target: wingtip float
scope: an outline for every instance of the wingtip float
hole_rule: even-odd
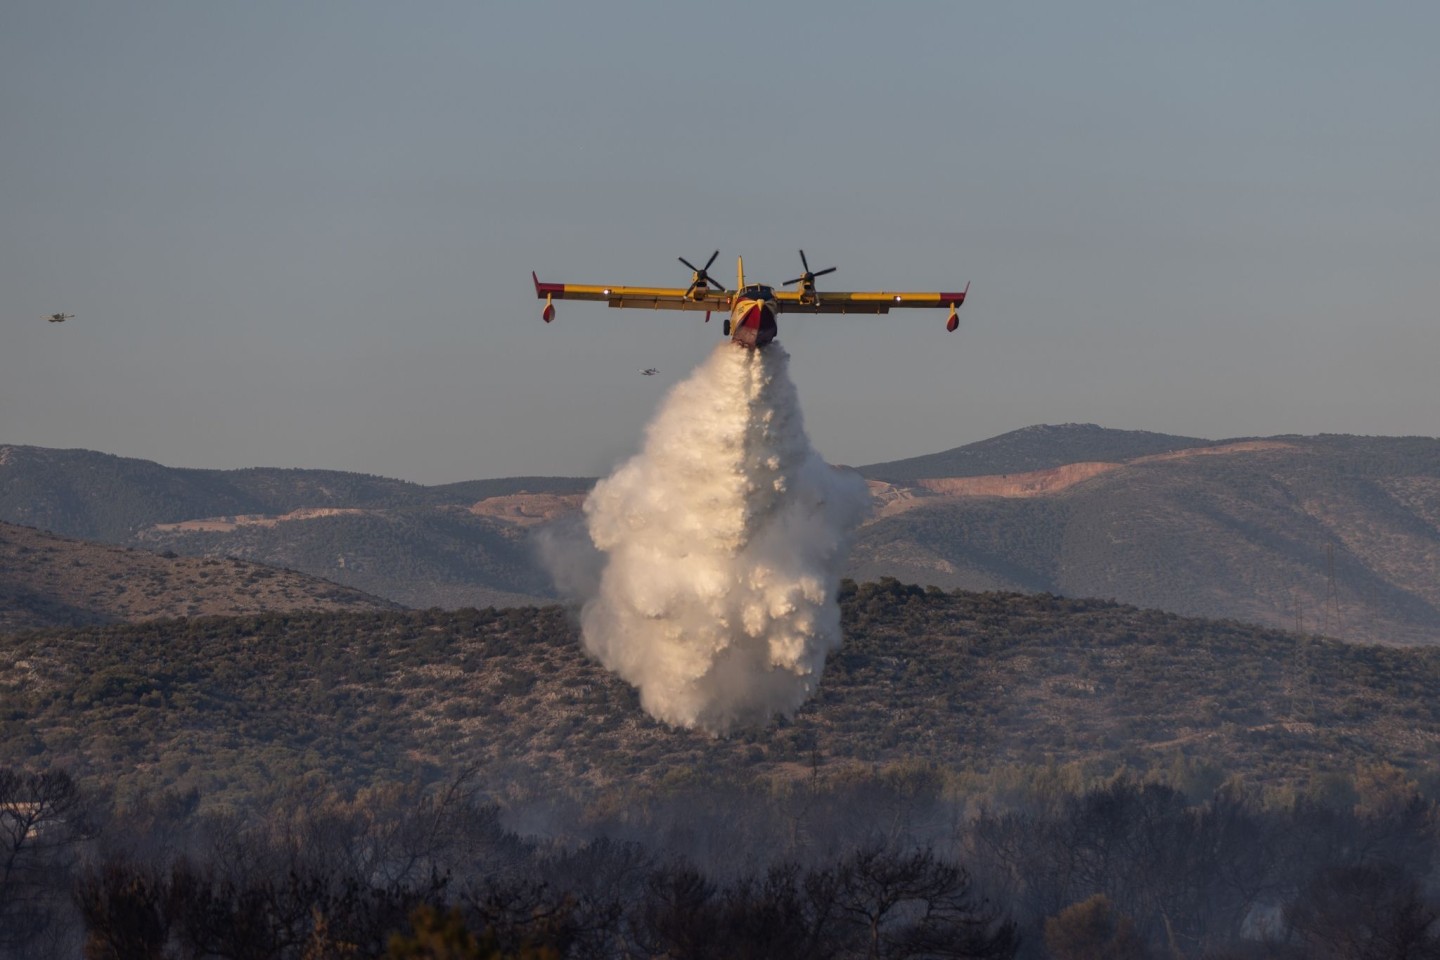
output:
[[[777,291],[770,285],[746,282],[742,258],[737,261],[736,287],[729,291],[711,277],[709,269],[719,255],[718,249],[701,268],[682,257],[676,258],[693,272],[688,287],[647,287],[553,283],[542,282],[533,270],[532,277],[537,297],[546,301],[541,316],[547,324],[556,318],[554,299],[605,301],[611,308],[638,308],[704,311],[707,323],[713,311],[729,312],[722,331],[735,342],[754,349],[772,342],[777,332],[776,317],[781,313],[842,314],[886,314],[894,308],[949,308],[946,330],[953,333],[959,326],[958,310],[968,297],[969,283],[960,291],[902,292],[878,291],[818,292],[814,279],[836,271],[836,266],[812,272],[802,249],[800,255],[805,272],[781,286],[798,285],[795,291]]]

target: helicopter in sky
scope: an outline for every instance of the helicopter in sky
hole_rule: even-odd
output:
[[[74,314],[62,313],[57,313],[49,315],[48,320],[53,323],[63,322],[74,317]]]
[[[769,285],[746,282],[742,257],[738,261],[736,289],[728,291],[707,272],[720,253],[717,249],[703,267],[697,267],[682,257],[676,258],[693,272],[690,284],[684,288],[632,287],[541,282],[531,271],[537,297],[546,300],[541,316],[547,324],[555,319],[554,299],[604,300],[613,308],[639,308],[705,311],[707,323],[713,310],[729,311],[722,331],[735,342],[751,348],[764,347],[777,333],[776,315],[783,312],[822,314],[840,313],[887,314],[891,309],[949,307],[946,329],[952,332],[959,328],[958,309],[966,299],[969,283],[963,290],[931,292],[894,292],[888,291],[818,292],[815,283],[816,278],[836,271],[836,266],[812,273],[803,250],[799,251],[805,272],[781,285],[799,285],[795,291],[777,291]]]
[[[647,368],[641,371],[643,376],[655,376],[658,372],[658,368]]]

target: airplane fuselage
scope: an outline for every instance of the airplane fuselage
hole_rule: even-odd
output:
[[[732,341],[751,348],[763,347],[775,338],[777,331],[776,317],[778,308],[772,287],[756,284],[745,286],[736,293],[727,325]]]

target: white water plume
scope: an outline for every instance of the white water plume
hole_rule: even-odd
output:
[[[583,643],[602,663],[638,688],[646,712],[667,723],[721,734],[736,725],[762,725],[776,714],[790,714],[815,691],[827,653],[841,642],[836,591],[848,537],[869,509],[868,489],[857,473],[828,466],[809,445],[788,366],[788,356],[778,342],[756,351],[726,341],[687,380],[675,386],[648,427],[644,450],[595,486],[584,507],[590,540],[605,556],[605,567],[582,610]]]

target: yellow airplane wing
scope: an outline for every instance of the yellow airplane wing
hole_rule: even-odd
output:
[[[552,299],[604,301],[611,307],[665,309],[695,311],[711,311],[727,309],[732,295],[722,290],[717,290],[706,287],[677,288],[551,283],[543,282],[532,272],[537,297],[547,300],[547,312]]]
[[[814,293],[803,293],[799,291],[777,291],[775,295],[779,311],[788,313],[861,314],[884,314],[893,309],[912,308],[960,308],[968,293],[968,283],[964,290],[948,292],[944,291],[921,292],[865,291],[821,291]]]

